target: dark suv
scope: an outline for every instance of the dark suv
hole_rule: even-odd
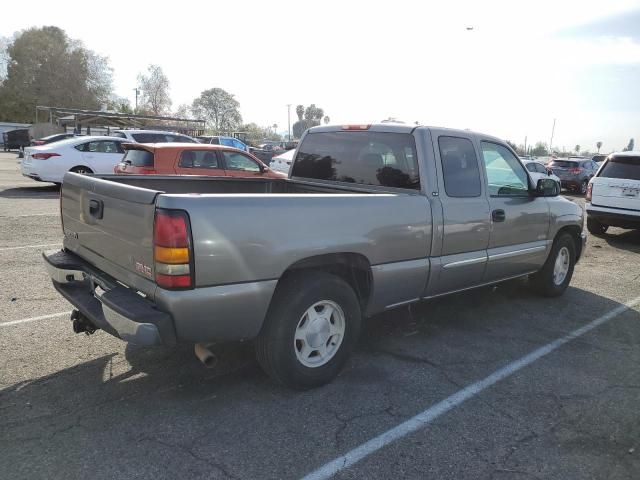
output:
[[[588,159],[568,158],[570,159],[555,159],[547,165],[552,169],[553,173],[560,178],[562,187],[574,191],[578,191],[582,194],[586,193],[589,180],[594,176],[599,167],[597,163]]]

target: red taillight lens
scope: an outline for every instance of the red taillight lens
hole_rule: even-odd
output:
[[[166,210],[158,209],[155,216],[154,233],[154,244],[155,276],[156,282],[159,286],[170,289],[187,288],[193,288],[193,270],[191,248],[189,219],[185,211]]]
[[[60,156],[60,154],[54,153],[35,153],[30,156],[34,159],[42,160],[46,160],[52,157],[56,157]]]
[[[589,183],[587,187],[586,196],[586,201],[590,201],[589,202],[592,200],[592,196],[593,184],[591,183]]]
[[[580,167],[576,168],[573,168],[569,169],[569,172],[574,174],[578,174],[582,172],[582,168],[578,168]]]

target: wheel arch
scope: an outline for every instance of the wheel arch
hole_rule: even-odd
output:
[[[308,257],[295,262],[288,267],[281,276],[276,287],[276,292],[283,281],[293,275],[303,273],[306,271],[320,271],[338,276],[350,285],[353,289],[360,303],[362,311],[365,311],[371,295],[373,283],[373,276],[370,261],[363,255],[358,253],[348,252],[342,252],[340,253],[332,253]]]
[[[565,234],[569,234],[574,241],[576,252],[576,263],[582,255],[582,237],[581,239],[582,229],[577,225],[565,225],[558,230],[554,238],[554,241],[562,235]]]

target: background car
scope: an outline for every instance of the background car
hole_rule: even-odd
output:
[[[50,135],[36,140],[35,139],[31,141],[31,146],[39,146],[48,144],[52,143],[79,135],[72,133],[61,133],[57,134]]]
[[[290,149],[281,154],[273,157],[270,162],[269,167],[274,170],[288,175],[295,153],[295,149]]]
[[[30,147],[24,148],[24,158],[21,163],[21,171],[23,175],[37,181],[61,183],[66,172],[71,171],[79,173],[112,173],[115,165],[119,163],[125,153],[122,144],[128,141],[119,137],[93,136],[81,136],[72,138],[41,146]]]
[[[607,157],[609,155],[603,154],[596,154],[590,159],[593,161],[598,163],[604,161]]]
[[[248,153],[237,149],[219,145],[161,143],[159,144],[129,144],[124,146],[126,153],[122,160],[113,170],[117,174],[148,174],[171,175],[194,175],[217,176],[246,177],[286,178],[286,175],[272,170],[257,159]]]
[[[6,131],[2,133],[3,139],[3,145],[4,151],[19,149],[30,145],[30,141],[29,130],[25,128],[26,129],[15,129]]]
[[[131,142],[142,143],[171,143],[175,142],[190,143],[199,143],[197,140],[189,136],[180,133],[157,130],[135,130],[116,130],[111,133],[111,136],[116,137],[125,138]]]
[[[615,153],[608,156],[595,176],[589,183],[586,198],[587,228],[591,234],[597,235],[605,233],[609,226],[631,229],[640,229],[640,151],[631,151],[627,152]]]
[[[585,194],[586,193],[589,180],[594,176],[599,167],[597,163],[589,159],[578,158],[574,157],[565,159],[559,158],[552,161],[547,165],[552,169],[553,173],[560,178],[562,187]]]
[[[239,149],[245,151],[250,152],[250,147],[243,142],[233,137],[223,136],[200,136],[195,138],[204,144],[222,145]]]
[[[522,160],[522,162],[529,173],[535,184],[537,184],[537,181],[542,178],[550,178],[556,181],[561,189],[561,182],[560,178],[553,173],[553,172],[540,162],[531,160]]]

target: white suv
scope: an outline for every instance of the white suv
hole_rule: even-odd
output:
[[[110,133],[110,136],[124,138],[137,143],[171,143],[175,142],[196,143],[200,143],[195,139],[186,135],[174,132],[155,130],[116,130]]]
[[[631,229],[640,229],[640,152],[628,152],[614,153],[608,156],[589,183],[586,196],[587,229],[594,235],[605,233],[609,226]]]

